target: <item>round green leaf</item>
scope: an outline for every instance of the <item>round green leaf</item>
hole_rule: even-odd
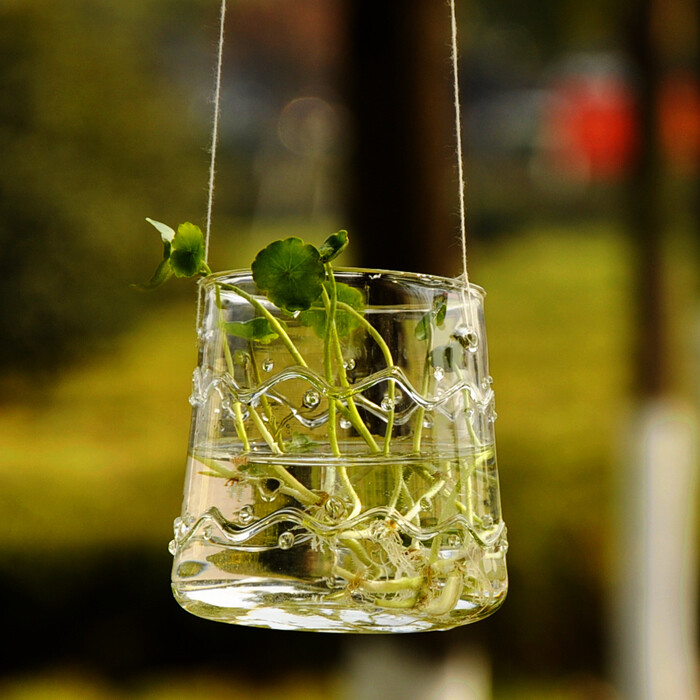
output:
[[[278,308],[291,312],[302,311],[310,308],[312,304],[322,293],[322,284],[325,278],[325,271],[318,249],[296,237],[291,237],[284,240],[275,241],[257,254],[252,266],[253,277],[256,284]]]

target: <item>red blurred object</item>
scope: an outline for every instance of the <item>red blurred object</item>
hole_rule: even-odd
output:
[[[626,174],[632,162],[639,136],[634,93],[622,73],[590,71],[566,74],[555,81],[547,106],[543,114],[543,132],[549,166],[554,173],[572,179],[585,181],[618,178]],[[695,173],[700,165],[700,87],[693,75],[680,73],[669,77],[662,84],[658,102],[659,144],[667,165],[673,170],[685,174]]]
[[[544,127],[548,142],[552,147],[550,151],[551,164],[555,170],[580,179],[614,178],[623,175],[630,164],[637,140],[633,93],[621,79],[616,77],[596,75],[575,75],[563,78],[554,87],[551,103],[544,116]]]

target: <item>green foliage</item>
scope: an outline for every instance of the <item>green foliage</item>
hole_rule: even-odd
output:
[[[201,229],[196,225],[189,223],[179,225],[177,232],[172,241],[172,250],[170,256],[170,264],[174,273],[178,277],[188,278],[200,273],[204,273],[208,271],[205,260],[205,250],[204,239]]]
[[[229,322],[224,325],[225,330],[229,335],[255,341],[265,345],[279,338],[279,334],[274,331],[267,318],[259,317],[246,322]]]
[[[292,438],[284,442],[285,451],[292,453],[299,454],[307,453],[312,451],[319,446],[318,442],[314,441],[306,434],[298,432],[294,432]]]
[[[180,225],[177,232],[165,224],[147,218],[148,222],[152,224],[160,233],[164,248],[163,258],[149,282],[145,284],[132,286],[142,291],[148,291],[163,285],[173,274],[177,277],[189,278],[199,274],[206,274],[210,271],[205,260],[205,249],[203,233],[199,227],[190,223],[185,223]]]
[[[322,285],[325,278],[325,270],[318,249],[296,237],[273,242],[257,254],[252,266],[253,276],[256,284],[277,307],[291,313],[308,309],[322,293]]]
[[[322,300],[317,300],[310,309],[301,313],[298,318],[303,325],[313,328],[314,332],[322,339],[325,335],[326,330],[327,314]],[[335,285],[338,302],[343,302],[361,314],[365,308],[364,298],[361,290],[343,283],[336,283]],[[340,337],[345,337],[361,325],[360,319],[348,312],[341,309],[336,311],[335,319],[336,329]],[[324,286],[329,295],[331,294],[332,284],[325,281]]]
[[[344,229],[336,233],[329,236],[319,249],[322,263],[327,263],[333,260],[345,249],[348,244],[348,233]]]
[[[445,294],[439,294],[434,298],[432,309],[422,317],[415,329],[415,334],[417,339],[422,341],[427,340],[431,337],[432,330],[431,329],[433,325],[443,329],[447,310],[447,300]]]

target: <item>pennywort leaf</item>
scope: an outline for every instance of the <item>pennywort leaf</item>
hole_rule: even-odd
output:
[[[262,344],[268,344],[280,336],[273,330],[269,321],[263,317],[258,317],[245,322],[229,322],[225,324],[225,330],[230,335],[258,342]]]
[[[327,314],[322,301],[318,299],[310,309],[299,314],[299,320],[303,325],[313,328],[314,332],[322,339],[325,335]],[[360,290],[344,283],[336,283],[336,292],[338,301],[346,304],[362,314],[365,308],[364,297]],[[337,310],[335,318],[337,331],[340,337],[345,337],[361,325],[361,321],[347,311]],[[324,285],[329,295],[332,291],[330,282],[325,282]]]
[[[329,236],[319,249],[320,256],[323,263],[329,262],[336,258],[345,248],[348,244],[348,234],[346,230],[341,230]]]
[[[275,241],[259,252],[251,266],[254,280],[259,289],[279,308],[291,313],[309,309],[322,293],[322,285],[325,278],[325,271],[318,249],[296,237],[291,237],[283,240]]]

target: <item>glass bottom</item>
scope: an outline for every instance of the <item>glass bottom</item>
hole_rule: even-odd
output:
[[[320,582],[317,586],[266,577],[235,582],[228,580],[205,585],[179,583],[173,585],[174,596],[183,608],[196,616],[219,622],[279,630],[342,633],[409,633],[446,630],[483,619],[497,610],[505,602],[506,588],[496,592],[487,604],[478,603],[461,597],[447,614],[437,616],[430,612],[390,610],[359,600],[328,601],[328,588]]]

